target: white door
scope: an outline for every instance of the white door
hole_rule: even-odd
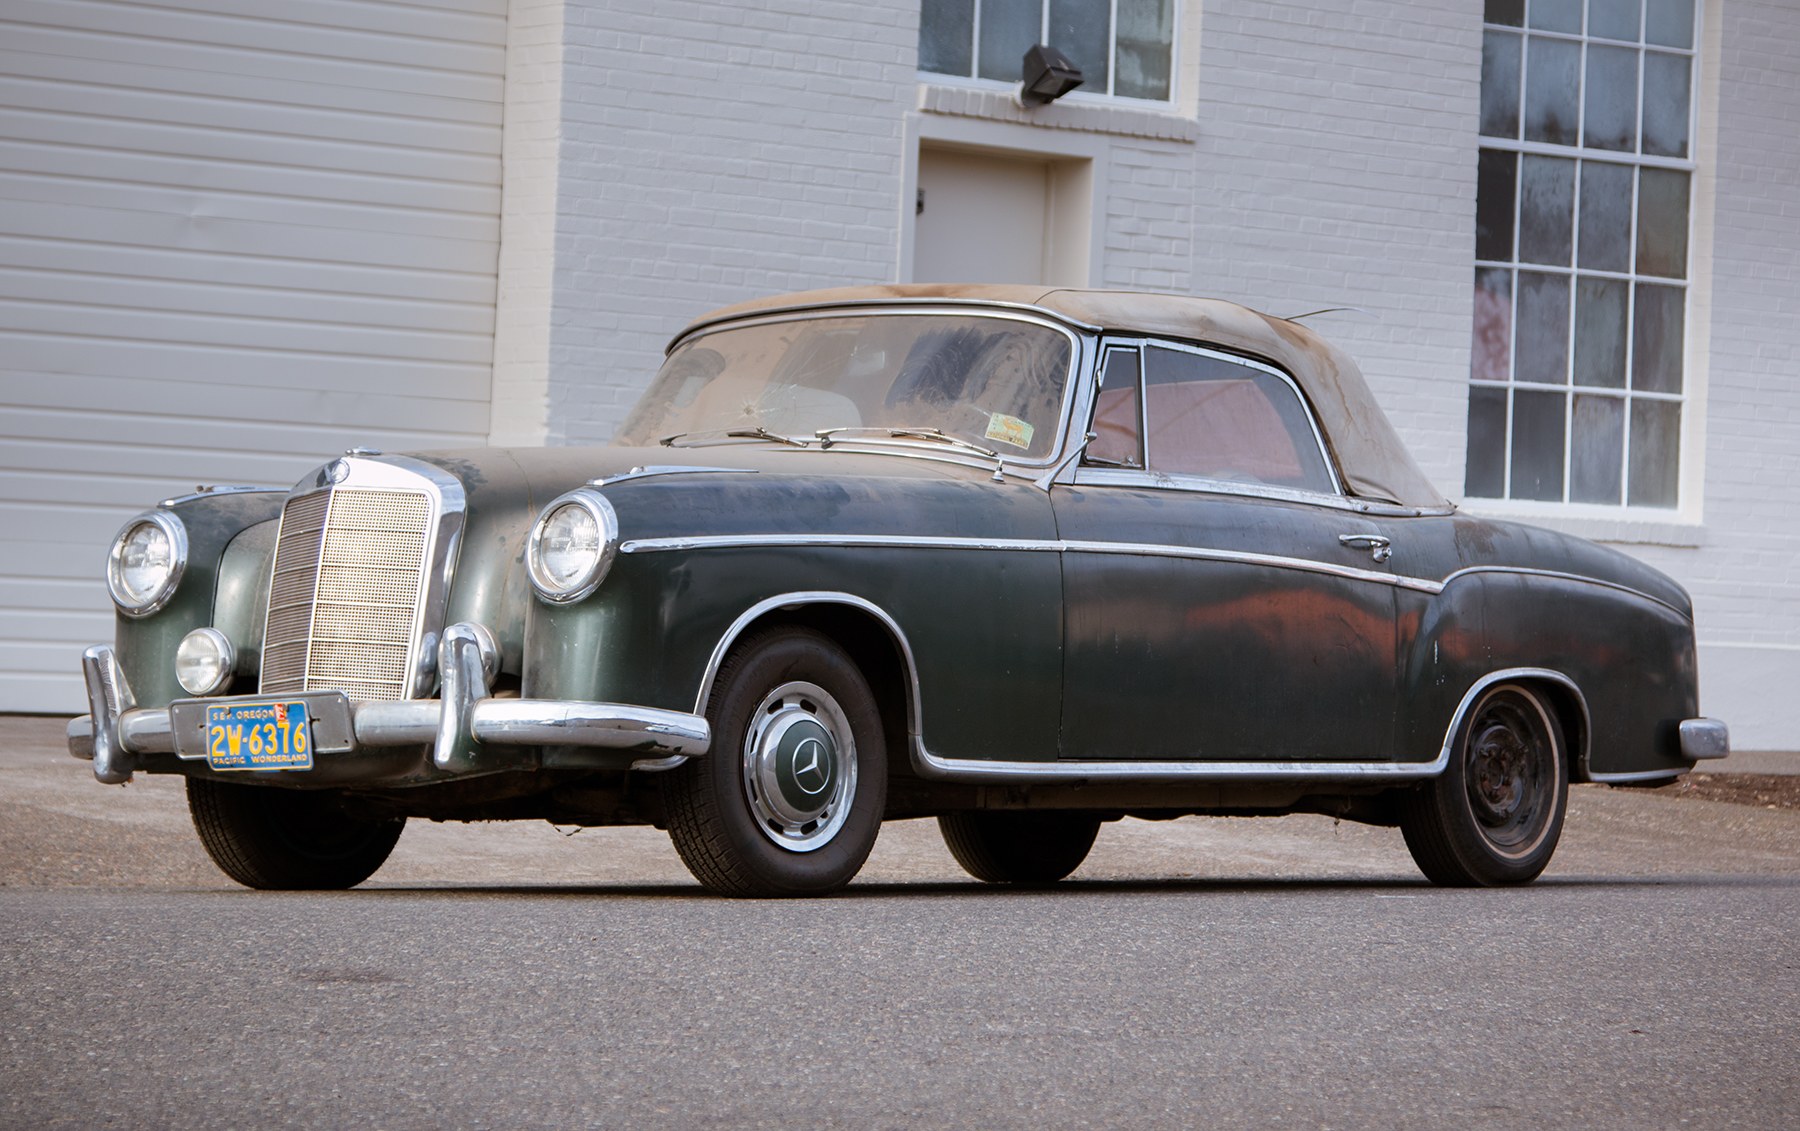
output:
[[[127,516],[203,482],[289,486],[307,467],[354,443],[394,450],[478,443],[487,435],[498,239],[506,0],[419,0],[406,4],[345,4],[330,0],[216,0],[180,6],[25,0],[8,6],[0,64],[0,711],[78,712],[84,705],[78,670],[81,647],[112,639],[111,607],[101,578],[106,544]]]
[[[920,151],[918,178],[920,192],[915,219],[914,282],[1035,283],[1047,281],[1045,255],[1050,175],[1048,163],[959,150],[927,148]]]

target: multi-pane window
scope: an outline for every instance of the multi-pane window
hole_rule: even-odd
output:
[[[1465,490],[1469,496],[1665,508],[1678,505],[1681,425],[1686,393],[1684,372],[1698,0],[1486,0],[1480,116],[1474,327]]]
[[[1070,58],[1084,73],[1080,92],[1159,101],[1170,100],[1174,19],[1173,0],[922,0],[918,68],[924,72],[1018,83],[1023,55],[1033,44],[1049,44]]]

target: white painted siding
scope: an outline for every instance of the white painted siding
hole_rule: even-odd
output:
[[[10,0],[0,11],[0,530],[0,710],[79,710],[79,649],[112,636],[110,605],[99,577],[106,542],[129,514],[201,482],[286,484],[322,458],[355,443],[394,449],[482,443],[488,430],[499,208],[506,0],[172,0],[157,4],[95,0]]]

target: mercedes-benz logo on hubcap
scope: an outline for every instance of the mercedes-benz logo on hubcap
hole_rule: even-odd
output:
[[[815,796],[823,792],[830,784],[830,768],[828,762],[828,752],[823,741],[815,737],[809,737],[802,740],[795,749],[792,764],[792,776],[797,786],[808,796]]]

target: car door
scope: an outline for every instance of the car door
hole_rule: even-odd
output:
[[[1310,410],[1292,380],[1273,367],[1222,352],[1172,342],[1114,340],[1103,351],[1088,450],[1071,483],[1054,488],[1053,499],[1063,553],[1066,612],[1061,756],[1068,759],[1252,761],[1374,761],[1391,759],[1396,689],[1395,601],[1380,531],[1341,494]]]

